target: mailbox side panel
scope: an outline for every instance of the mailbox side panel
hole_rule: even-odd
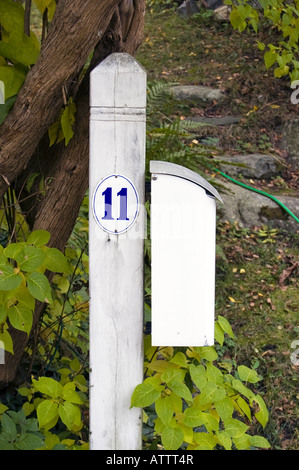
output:
[[[169,175],[153,175],[151,198],[152,277],[152,345],[157,346],[205,346],[214,344],[215,266],[215,243],[216,209],[215,199],[208,196],[203,188],[185,179]]]

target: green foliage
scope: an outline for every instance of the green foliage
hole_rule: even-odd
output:
[[[23,409],[17,412],[13,411],[7,411],[1,415],[0,430],[0,450],[37,450],[44,447],[44,438],[43,434],[39,430],[37,418],[31,418],[27,419]]]
[[[37,418],[38,428],[44,439],[44,445],[47,450],[78,449],[85,449],[89,446],[82,440],[82,430],[84,426],[84,411],[87,407],[87,394],[88,390],[86,378],[80,373],[81,369],[81,365],[77,359],[70,361],[68,366],[61,368],[59,371],[61,377],[60,381],[50,377],[41,376],[38,380],[32,379],[32,386],[25,385],[19,388],[19,394],[28,400],[22,405],[22,411],[26,417],[34,413]],[[71,434],[74,438],[63,438]],[[68,362],[66,358],[63,361]]]
[[[47,270],[54,272],[59,272],[69,274],[71,273],[71,267],[65,256],[56,249],[47,247],[46,244],[49,241],[50,235],[47,231],[39,230],[31,233],[26,243],[22,241],[10,244],[6,247],[0,246],[0,339],[4,345],[4,349],[13,353],[13,346],[10,334],[8,331],[8,322],[16,329],[26,332],[29,335],[32,325],[36,301],[44,302],[50,305],[53,301],[51,287],[48,279],[45,274]]]
[[[254,448],[269,448],[270,445],[266,439],[260,436],[251,436],[250,431],[250,425],[255,418],[264,428],[268,420],[268,411],[262,397],[251,390],[250,385],[257,383],[260,379],[255,370],[242,365],[234,371],[232,363],[218,361],[218,355],[215,347],[196,347],[177,350],[171,347],[156,349],[150,346],[145,352],[146,358],[145,365],[147,372],[147,376],[144,381],[135,388],[131,401],[131,406],[147,408],[154,404],[155,413],[154,428],[165,450],[176,450],[180,448],[191,450],[233,449],[242,450]],[[221,339],[228,333],[233,338],[233,333],[229,324],[223,317],[219,317],[216,323]]]
[[[24,33],[24,9],[23,5],[12,0],[1,0],[0,9],[0,22],[1,26],[0,47],[0,80],[4,85],[4,90],[5,104],[0,104],[0,124],[2,123],[13,105],[17,95],[25,80],[27,74],[30,68],[36,61],[40,52],[40,42],[35,33],[31,31],[29,36]]]
[[[65,139],[65,145],[67,145],[74,134],[73,127],[75,120],[76,106],[71,97],[68,102],[62,110],[61,109],[60,115],[57,121],[53,123],[48,132],[50,141],[50,145],[51,147],[54,143],[58,143]]]
[[[146,154],[147,164],[152,160],[161,160],[183,165],[196,172],[207,169],[207,164],[211,154],[211,148],[200,145],[194,138],[194,134],[202,124],[182,119],[178,114],[178,107],[182,106],[174,98],[170,92],[171,83],[157,82],[151,82],[148,84],[147,99],[147,129]]]
[[[147,0],[146,3],[147,7],[151,10],[150,11],[162,12],[166,10],[168,11],[177,8],[179,2],[175,2],[174,0]]]
[[[291,2],[284,0],[262,0],[255,4],[246,0],[226,0],[225,4],[233,6],[230,15],[230,20],[233,27],[241,32],[247,28],[252,27],[256,33],[261,24],[266,23],[272,29],[276,30],[280,36],[278,41],[274,45],[271,41],[266,45],[262,42],[258,41],[258,46],[260,50],[265,51],[264,56],[265,66],[268,69],[275,65],[274,76],[278,78],[288,75],[292,82],[299,79],[298,42],[299,34],[299,4],[298,0]],[[270,40],[276,36],[270,33]]]
[[[131,406],[144,408],[145,426],[154,427],[155,438],[157,442],[166,450],[186,449],[191,450],[233,449],[270,448],[269,443],[264,437],[250,435],[250,424],[257,420],[263,428],[268,420],[268,411],[262,397],[251,390],[250,386],[258,382],[259,378],[256,371],[244,365],[234,368],[232,363],[219,360],[216,347],[177,348],[155,348],[150,345],[150,334],[145,339],[145,380],[135,388],[131,400]],[[177,104],[169,92],[169,84],[161,82],[149,83],[148,92],[147,148],[147,161],[159,159],[181,164],[197,172],[207,166],[211,148],[198,146],[192,134],[194,124],[175,116]],[[234,334],[228,320],[219,314],[215,326],[215,338],[218,344],[223,347],[226,335],[233,340]],[[151,248],[146,244],[145,262],[145,308],[146,320],[150,321],[150,276],[146,274],[150,269]]]
[[[40,52],[40,41],[36,34],[31,31],[29,36],[24,33],[24,5],[17,3],[12,0],[2,0],[0,7],[0,22],[1,26],[0,49],[0,83],[2,82],[4,86],[4,90],[5,104],[0,104],[0,124],[3,122],[13,105],[17,95],[25,80],[27,74],[31,67],[36,61]],[[67,145],[73,136],[73,125],[75,121],[76,106],[71,97],[63,108],[57,121],[50,127],[49,132],[50,146],[65,139],[65,145]],[[47,18],[51,21],[55,11],[56,5],[55,0],[35,0],[34,3],[42,16],[47,8]]]

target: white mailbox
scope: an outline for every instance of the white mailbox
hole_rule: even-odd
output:
[[[194,172],[179,165],[160,161],[150,161],[151,181],[151,215],[152,273],[152,346],[209,346],[214,344],[215,265],[216,229],[216,198],[223,202],[216,189],[203,178]]]

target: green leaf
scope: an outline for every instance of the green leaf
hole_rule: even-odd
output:
[[[51,288],[49,282],[46,276],[41,273],[37,272],[32,272],[27,278],[27,286],[29,291],[32,296],[41,302],[52,303]]]
[[[247,398],[250,399],[254,396],[254,393],[243,384],[240,380],[234,379],[232,382],[232,384],[233,388]]]
[[[41,13],[42,14],[47,7],[48,11],[48,15],[49,21],[52,21],[53,16],[55,11],[56,5],[56,4],[55,0],[34,0],[34,2],[37,7]]]
[[[147,379],[145,379],[143,383],[136,386],[133,392],[131,399],[131,407],[139,407],[143,408],[150,405],[156,401],[161,395],[161,391],[157,390],[152,382]]]
[[[8,32],[18,32],[23,30],[24,24],[24,8],[20,4],[16,3],[11,0],[1,0],[0,7],[0,21],[3,28]]]
[[[8,317],[11,324],[16,330],[25,331],[29,335],[32,327],[33,317],[33,311],[21,303],[19,303],[9,308],[8,313]]]
[[[83,403],[81,398],[79,394],[75,391],[76,385],[72,382],[67,382],[63,387],[63,389],[62,394],[64,399],[69,402],[75,404],[81,404]]]
[[[23,243],[11,243],[4,249],[4,253],[7,258],[11,258],[15,260],[19,253],[23,250],[24,246]]]
[[[48,248],[45,253],[46,253],[46,258],[44,263],[47,269],[48,269],[53,272],[70,274],[71,272],[71,267],[66,258],[62,252],[55,248]]]
[[[7,41],[0,41],[0,55],[7,58],[9,60],[14,63],[19,63],[28,66],[33,65],[36,61],[39,55],[40,50],[40,46],[37,38],[33,32],[31,32],[30,37],[24,34],[21,36],[17,35],[14,33],[10,33]]]
[[[224,342],[224,334],[223,330],[217,320],[215,323],[215,331],[214,329],[215,340],[222,346]]]
[[[7,65],[2,65],[0,68],[0,79],[4,84],[4,93],[5,101],[14,96],[17,95],[24,82],[26,76],[25,72],[21,68],[17,66]]]
[[[15,289],[19,287],[22,281],[22,277],[16,272],[15,271],[13,267],[8,265],[0,265],[0,290],[8,291],[11,290]]]
[[[31,272],[35,271],[40,268],[43,263],[45,256],[44,252],[39,248],[32,246],[25,246],[23,250],[17,255],[16,259],[21,270],[27,272]]]
[[[6,438],[7,440],[11,442],[15,440],[17,436],[17,428],[14,422],[11,417],[4,413],[1,418],[2,434],[2,436]]]
[[[61,126],[65,140],[65,145],[67,145],[74,134],[73,129],[73,125],[75,121],[75,117],[76,107],[75,103],[70,99],[68,104],[65,108],[62,114],[61,119]]]
[[[195,432],[194,434],[194,438],[195,442],[199,445],[195,448],[198,450],[212,450],[216,446],[217,442],[216,438],[211,434],[203,432]]]
[[[16,441],[15,446],[18,450],[37,450],[43,447],[44,445],[42,435],[37,435],[30,433],[23,433],[25,434],[21,434],[20,438]]]
[[[169,387],[173,392],[187,401],[192,401],[192,395],[189,389],[186,384],[179,382],[174,381],[172,380],[168,385]]]
[[[0,22],[2,26],[2,39],[0,42],[0,55],[8,59],[13,63],[20,63],[28,66],[34,64],[39,54],[40,48],[40,44],[35,34],[31,32],[29,37],[24,32],[24,9],[21,4],[14,2],[11,0],[1,0],[0,9]]]
[[[217,431],[219,431],[219,422],[215,415],[209,412],[204,412],[205,417],[205,421],[204,425],[208,432]]]
[[[14,446],[7,440],[1,435],[0,436],[0,450],[15,450]]]
[[[203,359],[208,360],[206,361],[212,362],[217,359],[218,355],[213,346],[204,346],[202,347],[195,347],[194,349],[199,356]]]
[[[206,368],[206,374],[208,381],[211,381],[218,385],[224,384],[223,383],[223,374],[218,367],[216,367],[211,363],[207,363]]]
[[[276,62],[278,55],[276,52],[272,51],[267,51],[264,55],[264,60],[266,68],[268,69]]]
[[[267,439],[261,436],[251,436],[249,437],[251,445],[255,447],[262,448],[270,448],[271,446]]]
[[[161,438],[163,446],[164,446],[165,450],[175,450],[179,449],[183,442],[184,438],[184,434],[183,430],[179,427],[174,427],[166,426],[163,430],[161,434]]]
[[[44,10],[49,7],[49,6],[52,2],[52,0],[34,0],[34,2],[39,11],[43,14]]]
[[[161,381],[166,383],[166,384],[170,385],[172,381],[178,382],[182,382],[183,381],[185,377],[186,371],[183,370],[179,368],[174,367],[170,367],[165,370],[165,371],[161,376]]]
[[[252,437],[247,434],[245,434],[239,438],[233,438],[234,443],[238,451],[239,450],[245,450],[250,449],[251,446],[250,437]]]
[[[259,407],[259,411],[258,411],[255,413],[254,414],[256,418],[263,427],[264,429],[268,421],[269,415],[268,410],[265,403],[263,399],[260,395],[256,395],[251,399],[251,403],[254,402],[256,402],[257,403]]]
[[[50,141],[49,146],[51,147],[54,143],[58,143],[63,140],[64,136],[61,127],[61,119],[62,111],[59,119],[56,120],[50,127],[48,131],[49,139]]]
[[[2,304],[0,304],[0,324],[5,321],[7,315],[7,311],[6,307]]]
[[[216,410],[219,416],[222,420],[225,423],[229,421],[231,419],[234,409],[233,403],[229,397],[224,397],[224,399],[216,402],[215,405]]]
[[[15,96],[11,97],[6,100],[5,104],[0,104],[0,124],[2,124],[9,112],[12,108],[16,100],[17,96],[16,94]]]
[[[240,379],[245,382],[253,383],[257,383],[260,379],[256,371],[249,368],[246,366],[242,365],[237,368],[237,369]]]
[[[81,414],[80,410],[78,406],[68,402],[63,403],[65,404],[60,404],[58,410],[59,415],[62,421],[70,431],[76,426],[80,426],[81,420]]]
[[[189,368],[190,373],[191,377],[192,380],[198,389],[201,390],[207,382],[206,374],[206,370],[204,366],[202,365],[196,366],[192,363]]]
[[[240,421],[239,421],[235,419],[230,419],[226,424],[225,426],[225,430],[228,435],[233,438],[239,438],[243,436],[245,434],[249,427]]]
[[[224,388],[220,387],[218,387],[215,383],[211,382],[207,382],[203,389],[202,389],[198,403],[201,406],[218,401],[222,400],[226,397],[226,392]]]
[[[44,400],[38,405],[37,410],[37,417],[39,422],[39,426],[46,429],[47,430],[54,426],[56,423],[59,417],[58,412],[58,404],[54,402],[51,400]]]
[[[46,245],[49,241],[50,237],[50,233],[48,231],[44,230],[36,230],[31,233],[28,238],[27,243],[30,244],[34,245],[38,247]]]
[[[186,426],[195,427],[202,426],[206,421],[206,415],[198,408],[194,406],[185,409],[184,414],[184,421],[183,421]]]
[[[4,329],[1,333],[0,331],[0,351],[1,353],[1,349],[4,348],[4,350],[11,353],[12,354],[14,353],[13,346],[13,342],[11,336],[7,330],[8,329]]]
[[[230,437],[227,433],[226,431],[220,431],[222,432],[216,431],[216,436],[219,441],[220,445],[222,445],[225,449],[226,450],[231,450],[232,446],[232,442]]]
[[[251,422],[251,413],[250,408],[247,402],[240,396],[238,396],[238,397],[236,400],[236,404],[240,407],[241,413],[241,414],[244,413]]]
[[[181,367],[188,367],[188,362],[187,358],[185,354],[181,352],[179,352],[175,354],[175,355],[169,362],[180,366]]]
[[[174,411],[171,400],[170,400],[169,396],[163,397],[165,398],[159,397],[155,402],[155,409],[158,416],[161,420],[166,426],[169,425],[172,419]]]
[[[247,26],[245,19],[244,21],[241,16],[238,8],[233,8],[231,12],[230,13],[230,21],[234,29],[238,29],[241,32],[246,29],[246,25]]]
[[[220,315],[218,315],[218,322],[221,327],[225,333],[226,333],[232,338],[234,338],[234,334],[232,329],[227,319],[224,317]]]
[[[32,382],[36,390],[43,394],[50,396],[51,398],[55,398],[62,397],[63,393],[63,388],[61,384],[59,382],[52,378],[48,377],[40,377],[39,380],[33,380]]]
[[[5,404],[4,406],[0,401],[0,415],[6,411],[8,410],[8,408]]]

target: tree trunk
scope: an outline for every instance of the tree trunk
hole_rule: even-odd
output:
[[[28,76],[12,111],[0,128],[0,172],[4,177],[0,183],[0,198],[7,187],[6,180],[12,182],[17,179],[17,187],[22,189],[29,172],[42,170],[45,178],[51,179],[51,184],[44,197],[38,205],[33,197],[25,209],[29,214],[32,229],[45,229],[51,233],[50,245],[63,250],[73,229],[83,197],[88,186],[89,136],[89,72],[102,60],[112,52],[127,52],[134,55],[142,39],[144,19],[145,0],[100,0],[66,0],[58,3],[54,20],[39,59]],[[63,104],[62,87],[66,82],[71,90],[77,89],[71,83],[84,64],[89,52],[95,48],[91,65],[78,89],[75,100],[77,108],[74,136],[66,147],[63,142],[48,149],[47,129],[57,117]],[[28,341],[27,335],[10,327],[14,345],[14,355],[5,353],[5,364],[0,366],[0,382],[12,382],[16,377],[16,373]],[[42,304],[37,305],[33,325],[37,324],[43,308]],[[39,143],[42,150],[38,155],[35,151]],[[50,69],[55,70],[55,78],[50,74]]]
[[[90,53],[106,30],[119,0],[65,0],[58,3],[49,33],[43,45],[38,61],[28,74],[24,85],[21,89],[13,109],[0,128],[0,165],[2,178],[0,178],[0,200],[7,188],[7,182],[12,182],[28,162],[36,147],[41,137],[55,120],[63,104],[63,89],[68,88],[80,71]]]

